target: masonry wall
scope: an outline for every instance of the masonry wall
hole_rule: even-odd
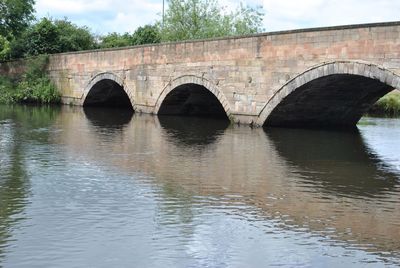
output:
[[[313,66],[326,62],[345,60],[363,61],[377,65],[400,74],[400,22],[390,23],[348,26],[259,34],[255,36],[173,43],[108,50],[103,50],[51,55],[49,69],[51,76],[62,93],[64,102],[81,105],[89,82],[100,73],[109,72],[121,78],[125,86],[131,93],[137,110],[147,113],[154,113],[157,101],[162,92],[178,78],[187,77],[184,81],[190,82],[191,77],[197,77],[216,87],[227,100],[232,117],[237,121],[248,123],[255,120],[271,97],[287,82]]]

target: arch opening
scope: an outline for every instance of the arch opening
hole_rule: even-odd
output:
[[[132,104],[129,97],[122,86],[113,80],[109,79],[103,79],[94,84],[87,95],[83,104],[84,107],[99,107],[122,108],[129,109],[133,110]]]
[[[394,89],[393,87],[378,80],[361,75],[349,74],[332,74],[326,76],[320,77],[310,81],[300,86],[291,92],[278,103],[272,110],[265,121],[264,126],[281,127],[297,127],[306,128],[321,127],[344,128],[353,128],[359,120],[370,108],[378,99]]]
[[[205,87],[201,85],[191,83],[189,84],[184,84],[177,87],[167,94],[158,111],[158,115],[177,115],[188,116],[209,117],[225,119],[229,119],[222,105],[216,96]]]

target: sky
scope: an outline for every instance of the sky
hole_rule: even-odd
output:
[[[352,24],[393,21],[400,20],[400,0],[395,0],[243,0],[242,2],[251,6],[262,5],[264,12],[264,28],[266,32],[295,29]],[[36,13],[37,17],[67,18],[74,23],[81,26],[86,25],[96,34],[105,34],[111,32],[133,32],[137,27],[152,23],[161,17],[163,0],[40,0],[36,0]],[[240,1],[228,0],[218,1],[227,9],[234,9]]]

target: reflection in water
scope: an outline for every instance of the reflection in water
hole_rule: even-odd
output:
[[[212,143],[216,141],[218,137],[222,135],[225,130],[229,125],[229,121],[225,120],[208,118],[204,117],[190,117],[168,116],[162,116],[158,116],[158,118],[160,123],[163,128],[167,132],[170,139],[178,145],[207,145]]]
[[[93,125],[99,128],[105,128],[109,131],[116,130],[120,129],[127,125],[131,120],[134,113],[135,112],[131,109],[105,108],[92,107],[84,107],[83,109],[86,117]]]
[[[1,165],[0,174],[0,264],[2,256],[3,258],[11,235],[10,232],[13,227],[21,218],[20,214],[23,210],[26,202],[26,199],[28,185],[27,176],[25,168],[24,159],[19,130],[6,123],[1,124],[2,129],[0,135],[0,151],[2,152],[0,156]],[[8,159],[3,158],[3,153],[7,153]]]
[[[22,158],[21,168],[25,177],[21,192],[25,215],[23,228],[13,229],[16,223],[10,223],[5,229],[9,238],[3,238],[3,245],[8,248],[0,265],[67,267],[73,266],[140,267],[262,267],[275,265],[286,266],[366,266],[400,264],[400,211],[399,172],[387,168],[381,148],[376,150],[380,157],[370,153],[371,149],[363,141],[371,130],[362,130],[363,138],[357,133],[269,129],[251,129],[247,127],[229,126],[226,122],[206,119],[135,115],[122,118],[115,117],[108,111],[83,111],[66,107],[44,125],[31,127],[30,119],[5,117],[1,124],[13,126],[13,131],[1,132],[1,137],[15,136],[16,127],[24,141],[15,156],[10,143],[0,143],[1,148],[10,148],[0,152],[0,160]],[[14,216],[0,216],[1,222]],[[44,168],[40,165],[45,161],[49,162]],[[372,128],[379,133],[379,125]],[[5,203],[5,209],[14,205]]]
[[[389,171],[381,161],[376,156],[371,154],[365,145],[359,131],[340,131],[340,132],[320,130],[290,129],[271,128],[265,131],[268,136],[274,144],[280,156],[297,168],[296,170],[305,183],[310,184],[310,187],[320,186],[322,190],[341,195],[356,196],[368,196],[372,198],[384,195],[387,191],[391,191],[398,185],[400,176]]]
[[[24,209],[29,200],[29,192],[30,184],[25,160],[27,152],[25,143],[30,142],[48,142],[48,132],[42,130],[47,128],[58,113],[60,109],[48,107],[36,107],[18,106],[12,107],[0,105],[0,205],[0,263],[6,252],[12,238],[11,231],[16,228],[17,224],[26,217],[23,214]]]

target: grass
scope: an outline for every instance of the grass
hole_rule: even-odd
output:
[[[358,122],[357,125],[362,126],[372,126],[377,124],[374,122],[369,121],[365,119],[361,118]]]
[[[398,117],[400,116],[400,91],[398,90],[394,90],[381,98],[374,104],[368,113],[368,115],[377,116]]]

